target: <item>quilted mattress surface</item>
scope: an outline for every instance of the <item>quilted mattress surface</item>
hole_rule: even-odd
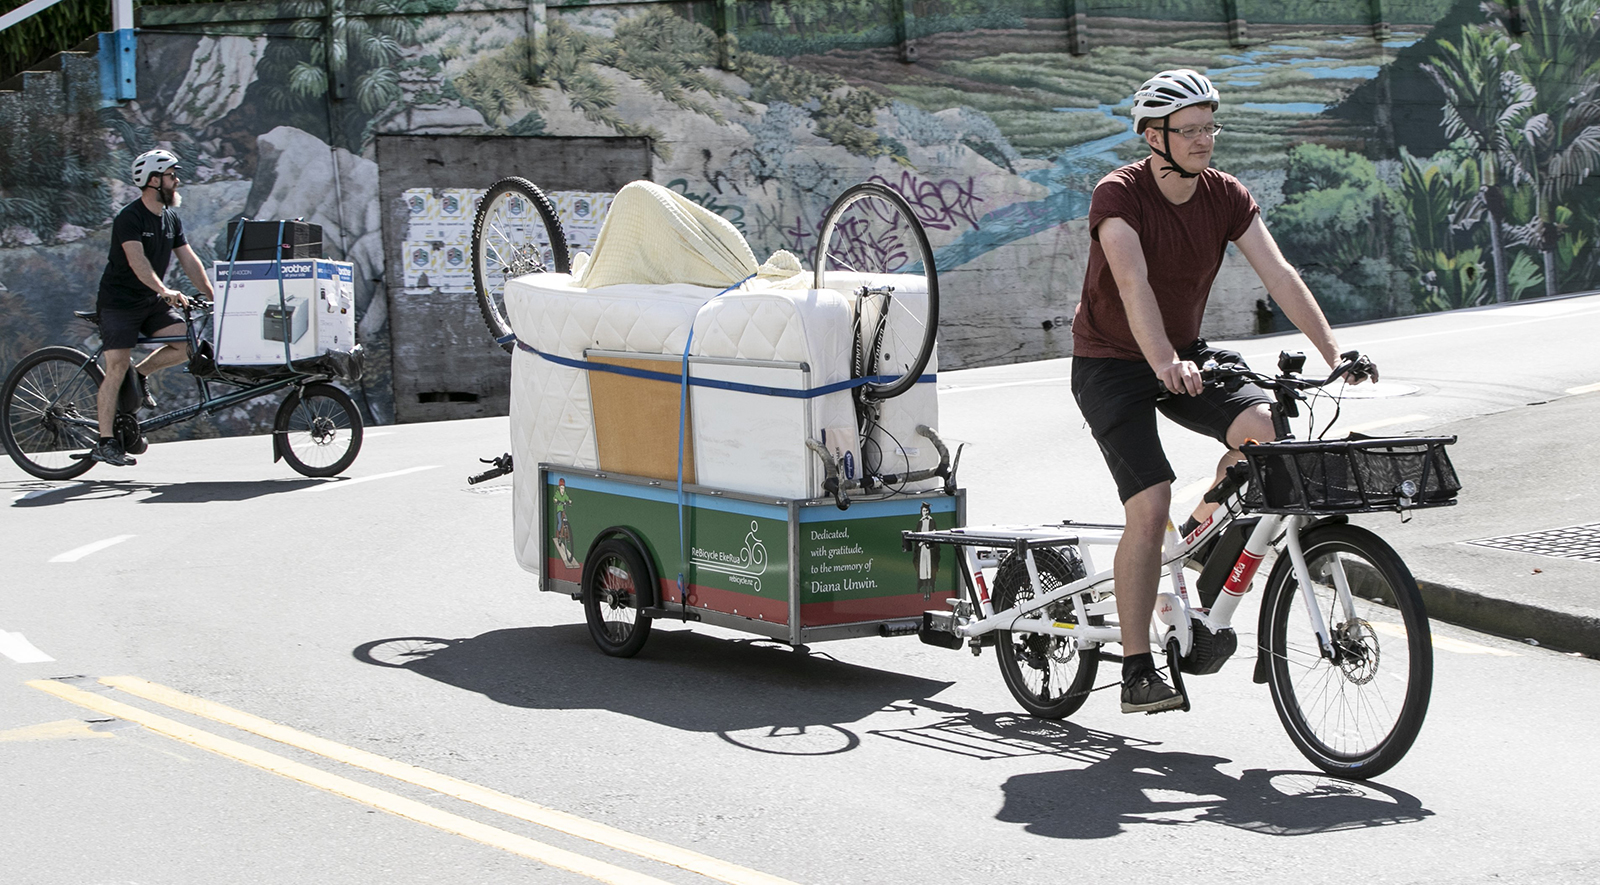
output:
[[[682,355],[693,334],[691,372],[696,376],[791,388],[813,388],[850,378],[852,321],[850,299],[838,291],[795,289],[757,278],[732,291],[684,284],[616,285],[584,290],[563,274],[536,274],[507,282],[505,308],[519,342],[544,354],[582,362],[586,350]],[[804,436],[820,440],[824,430],[847,434],[846,447],[858,450],[852,395],[846,390],[803,400],[696,386],[692,389],[698,483],[720,488],[804,499],[821,494],[822,465],[805,446]],[[510,407],[513,456],[522,469],[514,473],[514,542],[520,564],[529,571],[540,571],[542,536],[537,530],[538,504],[537,463],[550,462],[585,468],[598,468],[587,370],[559,364],[519,346],[513,355]],[[924,389],[890,401],[896,427],[938,423],[932,385],[918,385]]]

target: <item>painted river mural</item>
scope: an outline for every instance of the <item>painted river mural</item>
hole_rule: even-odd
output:
[[[125,179],[131,157],[155,146],[176,151],[186,171],[184,225],[207,264],[222,256],[228,218],[306,218],[323,225],[326,254],[356,265],[358,334],[371,356],[356,398],[375,423],[406,417],[395,405],[390,334],[418,283],[386,249],[377,144],[386,135],[522,138],[648,138],[650,177],[733,221],[760,258],[782,248],[809,259],[825,208],[849,184],[879,180],[908,197],[933,240],[944,293],[940,359],[948,369],[1065,356],[1086,257],[1088,195],[1104,173],[1142,155],[1127,112],[1134,87],[1156,69],[1191,66],[1212,76],[1223,96],[1215,164],[1251,187],[1272,230],[1336,324],[1593,289],[1600,285],[1600,192],[1590,173],[1600,155],[1600,0],[1349,0],[757,0],[501,3],[496,0],[285,0],[281,2],[140,6],[136,100],[109,99],[85,60],[61,64],[61,74],[28,74],[0,96],[0,371],[45,343],[83,343],[90,331],[69,313],[92,305],[115,211],[137,195]],[[1231,254],[1214,292],[1209,334],[1246,335],[1285,327],[1241,257]],[[269,401],[171,428],[165,437],[261,432],[276,405]],[[180,405],[188,380],[169,371],[156,395]],[[538,159],[503,170],[541,183]],[[488,336],[451,345],[497,352]],[[463,313],[476,315],[469,292],[453,292]]]

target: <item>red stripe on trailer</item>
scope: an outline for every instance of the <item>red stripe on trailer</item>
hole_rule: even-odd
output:
[[[771,623],[787,624],[789,611],[787,594],[778,599],[736,592],[694,584],[689,584],[689,606],[717,612],[762,620]],[[680,600],[676,578],[663,578],[660,582],[660,596],[664,601],[676,603]]]
[[[953,592],[934,592],[929,599],[919,593],[801,604],[801,623],[807,627],[868,621],[920,617],[925,610],[949,611],[948,600],[956,597]]]

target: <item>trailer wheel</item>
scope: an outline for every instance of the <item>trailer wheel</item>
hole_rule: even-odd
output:
[[[612,537],[598,543],[585,560],[581,592],[589,632],[600,650],[610,656],[631,657],[641,650],[651,631],[651,619],[643,613],[644,602],[649,599],[649,572],[641,555],[635,546],[624,538]]]

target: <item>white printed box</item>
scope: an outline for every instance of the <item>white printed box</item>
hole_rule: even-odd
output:
[[[311,358],[330,351],[349,351],[355,346],[355,322],[353,264],[323,259],[300,259],[285,261],[245,261],[214,264],[211,272],[217,301],[212,324],[217,363],[224,365],[266,365]]]

